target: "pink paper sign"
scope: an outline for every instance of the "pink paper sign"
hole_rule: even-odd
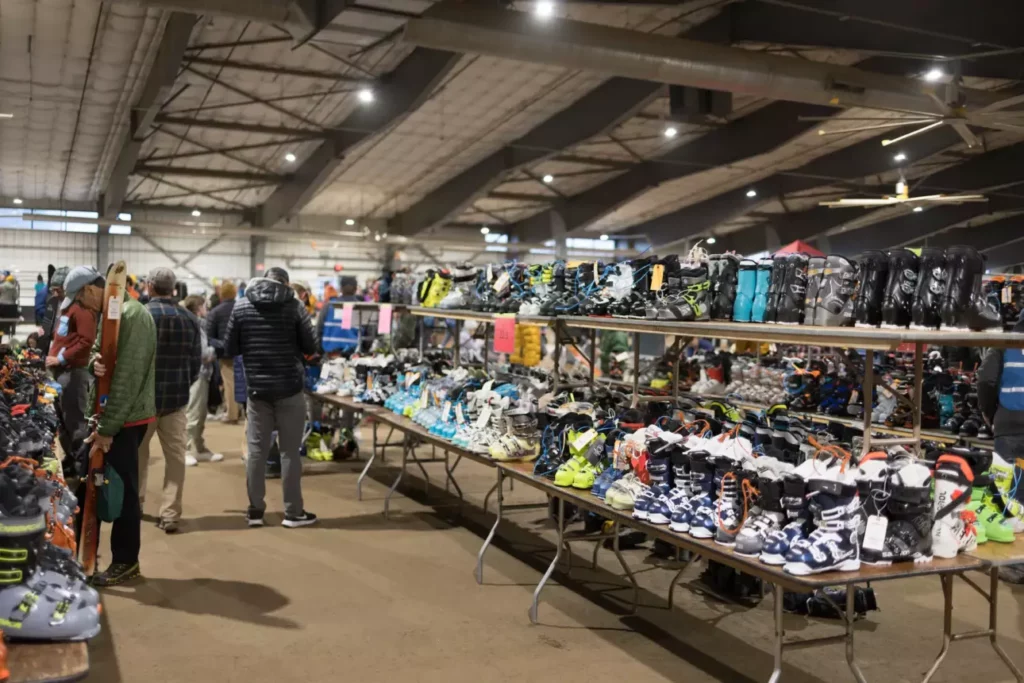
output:
[[[341,317],[341,325],[343,330],[350,330],[352,327],[352,319],[354,307],[354,303],[344,303],[342,308]]]
[[[392,304],[381,304],[379,308],[379,313],[378,326],[377,330],[378,334],[390,334],[392,326]]]
[[[515,330],[516,320],[514,315],[496,316],[494,323],[494,328],[493,349],[495,353],[506,353],[511,354],[515,352]]]

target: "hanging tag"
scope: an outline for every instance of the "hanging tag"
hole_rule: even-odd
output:
[[[377,330],[378,334],[390,334],[392,326],[392,308],[391,304],[380,304],[379,309],[378,328]]]
[[[878,551],[883,549],[888,522],[886,517],[875,515],[868,517],[865,535],[862,544],[862,548]]]
[[[487,267],[487,281],[488,283],[492,282],[494,278],[493,273],[492,264],[488,264]]]
[[[475,425],[478,429],[482,428],[487,425],[491,417],[492,411],[490,406],[485,406],[478,417],[477,421]]]
[[[600,276],[598,270],[598,261],[593,262],[593,281],[595,285],[599,284]]]
[[[462,405],[461,403],[456,405],[455,411],[456,421],[459,425],[465,424],[465,419],[463,411]]]
[[[515,352],[515,330],[516,332],[515,314],[500,314],[495,317],[494,326],[493,349],[495,353],[504,353],[511,354]]]
[[[494,384],[494,380],[492,379],[485,382],[482,386],[481,391],[486,392],[491,391]]]
[[[352,319],[354,307],[354,303],[344,303],[342,307],[341,316],[341,325],[343,330],[350,330],[352,327]]]
[[[367,376],[366,385],[366,389],[368,390],[372,390],[374,385],[374,377],[373,375],[369,375]]]
[[[625,362],[629,358],[631,351],[624,351],[614,355],[614,359],[619,362]]]
[[[1001,290],[1000,297],[1001,303],[1006,304],[1012,304],[1012,291],[1011,287],[1004,285]]]
[[[493,285],[494,292],[501,292],[508,285],[510,278],[507,271],[501,274]]]
[[[419,373],[412,373],[405,376],[404,385],[407,390],[419,379],[420,375]]]
[[[859,394],[858,390],[854,389],[851,392],[848,404],[855,404],[859,398]]]
[[[652,278],[650,288],[651,291],[658,291],[662,288],[664,275],[664,264],[654,264],[653,269]]]
[[[577,451],[582,451],[597,435],[597,431],[590,429],[585,432],[579,434],[572,444],[573,449]]]
[[[330,368],[326,362],[321,366],[319,376],[321,380],[326,379],[330,376]]]
[[[451,402],[447,401],[443,404],[442,411],[442,416],[441,418],[444,423],[450,422]]]
[[[427,402],[427,387],[424,385],[421,390],[420,396],[418,400],[418,404],[420,409],[425,409]]]

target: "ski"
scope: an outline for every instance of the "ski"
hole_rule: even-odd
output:
[[[127,268],[124,261],[119,261],[108,267],[101,322],[101,337],[100,358],[106,370],[103,377],[96,379],[96,391],[95,418],[99,417],[105,407],[116,364],[120,322],[127,277]],[[86,485],[86,494],[83,512],[80,550],[81,562],[86,576],[92,576],[96,568],[99,538],[99,521],[97,513],[98,486],[103,484],[105,453],[95,445],[90,449]]]

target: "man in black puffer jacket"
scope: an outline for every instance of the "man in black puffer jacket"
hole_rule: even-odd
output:
[[[299,453],[306,414],[303,392],[304,384],[303,356],[316,354],[319,342],[310,317],[291,289],[287,272],[280,268],[270,268],[264,278],[255,278],[249,282],[244,298],[237,301],[231,313],[225,337],[225,357],[241,356],[247,383],[247,484],[249,499],[247,518],[249,526],[264,526],[266,468],[273,432],[277,430],[282,463],[282,477],[286,527],[306,526],[315,522],[316,516],[304,510],[301,487],[301,462]]]

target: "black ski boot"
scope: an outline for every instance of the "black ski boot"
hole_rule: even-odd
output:
[[[821,257],[811,257],[808,262],[807,279],[807,288],[805,304],[804,318],[805,324],[815,324],[816,312],[818,304],[819,290],[821,285],[825,267],[825,258]]]
[[[930,329],[938,329],[941,321],[940,312],[947,287],[947,262],[946,255],[943,249],[935,247],[923,247],[919,259],[918,278],[914,302],[912,308],[912,324],[915,328]]]
[[[772,260],[772,266],[763,320],[763,322],[776,322],[779,308],[779,302],[786,274],[787,255],[776,255]]]
[[[976,330],[983,330],[1002,327],[1001,315],[989,302],[982,291],[981,277],[984,272],[984,258],[971,246],[956,246],[950,248],[950,275],[941,312],[942,322],[946,327]]]
[[[647,319],[686,321],[709,320],[710,283],[706,264],[682,266],[674,278],[672,286],[659,303],[648,308],[646,312]]]
[[[717,320],[732,320],[734,304],[737,293],[740,258],[735,253],[709,256],[709,272],[711,283],[711,318]]]
[[[882,309],[882,325],[886,327],[907,327],[911,321],[911,312],[918,275],[918,257],[912,252],[906,249],[896,249],[889,252],[888,259],[889,269]]]
[[[854,315],[857,326],[877,327],[882,321],[882,304],[885,297],[889,268],[889,260],[884,252],[872,250],[864,252],[858,259],[859,264],[858,275],[858,291],[855,300]]]
[[[808,256],[799,252],[786,256],[785,276],[778,296],[776,321],[783,324],[798,325],[803,323],[808,277]]]
[[[853,311],[852,300],[855,282],[855,267],[847,258],[837,255],[831,255],[827,257],[818,296],[818,304],[815,319],[804,321],[808,324],[813,324],[821,326],[848,326],[853,324]]]

